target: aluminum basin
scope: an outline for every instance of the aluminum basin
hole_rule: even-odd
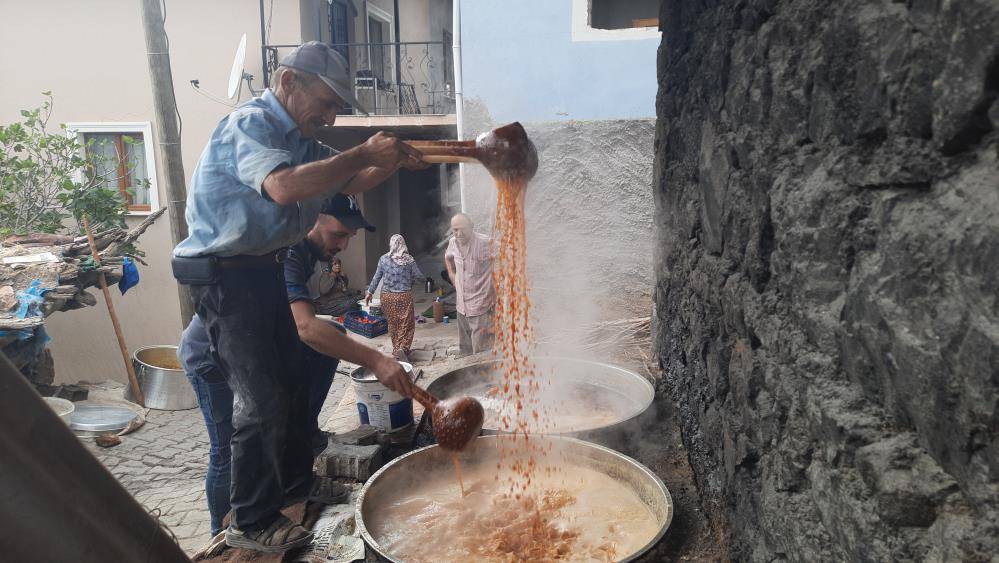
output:
[[[595,470],[609,476],[634,492],[655,517],[659,532],[641,548],[629,554],[621,554],[619,561],[632,561],[646,552],[660,541],[671,523],[674,511],[672,498],[664,483],[646,467],[633,459],[606,447],[573,438],[550,436],[539,439],[552,441],[561,458],[559,463],[575,465]],[[374,474],[361,488],[355,510],[356,523],[363,538],[371,548],[386,560],[400,563],[404,560],[386,550],[372,533],[381,511],[387,506],[405,500],[404,491],[416,486],[429,475],[444,473],[453,476],[454,469],[449,455],[436,445],[413,451],[394,460]],[[496,462],[497,440],[510,439],[503,436],[480,436],[473,444],[459,455],[463,468],[485,463],[491,468]]]
[[[633,372],[613,365],[579,359],[559,357],[532,357],[540,378],[544,383],[540,392],[540,403],[550,410],[548,427],[538,433],[577,437],[626,451],[630,451],[628,435],[639,431],[640,416],[648,411],[654,400],[654,387],[648,380]],[[489,394],[501,378],[498,372],[499,360],[488,360],[448,372],[428,386],[428,391],[440,398],[467,395],[480,400],[487,411],[483,434],[495,434],[501,432],[495,414],[501,403]]]

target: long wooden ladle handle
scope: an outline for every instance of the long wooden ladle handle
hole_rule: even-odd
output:
[[[443,141],[403,141],[423,154],[422,161],[430,163],[449,163],[478,162],[478,150],[474,141],[466,141],[447,140]]]
[[[426,410],[433,411],[439,401],[438,399],[420,387],[414,385],[413,398],[419,402]]]

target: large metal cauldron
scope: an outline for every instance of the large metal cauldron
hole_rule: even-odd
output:
[[[623,554],[619,561],[626,562],[636,559],[660,541],[671,523],[674,511],[672,498],[664,483],[644,465],[609,448],[571,438],[550,436],[542,439],[551,440],[561,456],[559,463],[575,465],[595,470],[611,477],[635,492],[655,517],[659,528],[658,534],[639,550],[629,554]],[[399,563],[404,561],[386,550],[372,533],[374,524],[385,507],[405,500],[406,491],[418,486],[422,479],[429,475],[442,473],[452,475],[454,470],[449,454],[437,446],[429,446],[401,456],[379,470],[361,488],[355,510],[356,525],[367,544],[386,560]],[[491,467],[495,462],[496,441],[510,438],[499,436],[481,436],[459,455],[463,468],[487,462]]]
[[[654,388],[648,380],[633,372],[613,365],[579,359],[559,357],[534,357],[533,361],[542,384],[539,397],[541,404],[549,410],[549,427],[543,430],[544,434],[576,437],[611,447],[620,451],[631,452],[629,438],[638,434],[645,415],[654,401]],[[483,434],[497,434],[500,430],[496,414],[502,403],[490,393],[500,379],[498,360],[490,360],[454,370],[443,375],[428,386],[428,391],[439,398],[467,395],[478,399],[486,410],[486,421],[483,427]]]
[[[139,384],[144,396],[146,407],[159,410],[187,410],[198,406],[196,394],[186,377],[177,357],[177,346],[155,345],[136,349],[133,354],[133,364]],[[130,386],[126,386],[125,399],[135,402]]]

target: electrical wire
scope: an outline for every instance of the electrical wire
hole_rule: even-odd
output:
[[[211,95],[197,87],[194,86],[194,84],[191,84],[192,89],[199,94],[215,102],[226,106],[232,108],[239,107],[235,104],[232,104],[221,99]]]

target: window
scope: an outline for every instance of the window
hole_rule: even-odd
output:
[[[658,27],[659,5],[659,0],[590,0],[590,27],[597,29],[624,29],[654,27]]]
[[[93,173],[103,178],[105,187],[119,190],[131,214],[147,214],[159,209],[152,145],[151,126],[146,123],[68,123],[67,130],[74,135],[78,135],[88,154],[97,163]]]
[[[658,30],[659,0],[571,0],[572,4],[571,36],[573,42],[592,41],[610,41],[658,39],[662,36]]]
[[[390,44],[394,42],[393,18],[390,14],[369,4],[367,16],[368,42],[368,51],[370,55],[370,69],[378,87],[382,89],[387,89],[389,84],[394,80],[394,72],[392,63],[394,56],[394,50]]]
[[[333,47],[349,61],[349,55],[348,48],[346,44],[349,43],[348,32],[348,10],[346,5],[338,0],[331,3],[329,15],[330,19],[331,43],[337,46]]]

